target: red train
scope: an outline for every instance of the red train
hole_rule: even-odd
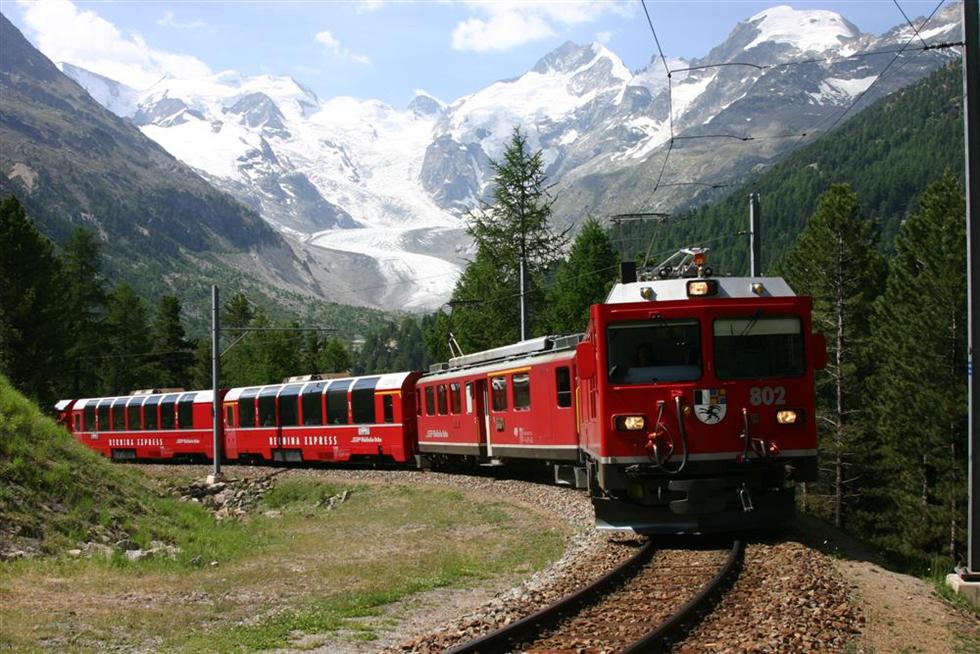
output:
[[[816,428],[814,420],[814,371],[827,363],[824,337],[811,331],[811,299],[795,296],[781,278],[713,278],[699,251],[688,251],[679,271],[655,270],[660,279],[638,280],[629,268],[603,304],[593,305],[585,335],[545,337],[452,359],[423,374],[414,372],[236,388],[223,392],[222,445],[227,460],[310,462],[382,461],[423,466],[470,464],[520,464],[553,467],[556,481],[590,489],[599,528],[655,533],[698,533],[769,525],[793,515],[793,482],[816,479]],[[175,391],[58,402],[59,416],[79,441],[114,459],[212,459],[211,391]]]

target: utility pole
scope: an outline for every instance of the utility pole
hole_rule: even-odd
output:
[[[220,344],[219,291],[217,285],[212,285],[212,387],[213,393],[212,404],[213,422],[212,427],[213,435],[213,470],[208,479],[208,483],[216,483],[221,480],[222,475],[221,470],[221,407],[219,390],[220,376]]]
[[[750,249],[750,277],[758,277],[762,275],[761,268],[761,239],[760,228],[761,212],[758,194],[752,192],[749,196],[749,207],[750,227],[749,231]]]
[[[977,295],[980,290],[980,216],[974,215],[980,208],[980,31],[977,0],[964,0],[961,6],[963,31],[963,76],[964,98],[963,102],[964,126],[968,279],[968,413],[968,553],[966,569],[959,569],[960,582],[970,582],[974,589],[974,603],[980,604],[980,545],[980,442],[980,389],[975,388],[974,349],[980,342],[979,305]],[[958,588],[959,592],[968,593]]]

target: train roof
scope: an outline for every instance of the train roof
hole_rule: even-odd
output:
[[[142,401],[151,397],[161,397],[169,395],[181,397],[187,395],[194,395],[193,400],[195,404],[200,403],[211,403],[213,398],[213,390],[204,390],[202,391],[178,391],[147,394],[140,394],[117,396],[111,396],[92,398],[85,398],[78,400],[72,408],[75,410],[83,409],[90,405],[94,406],[103,401],[109,401],[114,402],[118,400],[131,400],[136,399]]]
[[[534,364],[548,363],[553,361],[571,359],[575,354],[576,349],[572,348],[525,356],[520,356],[502,360],[493,361],[480,365],[444,369],[427,373],[420,379],[418,383],[425,383],[457,378],[461,375],[487,375],[504,370],[511,370]]]
[[[325,391],[330,386],[337,385],[352,386],[351,382],[357,383],[362,380],[378,380],[373,387],[374,391],[395,390],[400,390],[412,372],[399,372],[374,375],[315,380],[300,382],[291,382],[231,388],[225,396],[224,401],[229,402],[237,401],[246,390],[254,390],[260,392],[276,389],[281,389],[287,386],[300,386],[304,389],[308,386],[320,384]]]
[[[451,358],[448,362],[433,364],[426,376],[438,375],[445,373],[478,367],[490,369],[502,363],[510,364],[523,359],[542,357],[548,355],[563,352],[574,352],[574,348],[582,340],[582,334],[555,335],[526,340],[492,349]]]
[[[716,282],[717,292],[709,297],[714,298],[796,297],[795,294],[782,277],[715,277],[705,279],[699,278],[682,278],[662,279],[614,284],[605,301],[606,305],[652,301],[685,300],[692,298],[688,295],[688,282],[705,281]]]

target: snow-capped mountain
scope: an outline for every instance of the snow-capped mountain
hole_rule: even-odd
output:
[[[403,111],[373,100],[335,98],[324,101],[290,77],[247,77],[227,72],[204,79],[164,79],[138,92],[65,63],[62,68],[107,108],[134,121],[143,132],[216,185],[257,209],[265,219],[322,259],[323,251],[368,257],[384,288],[377,300],[409,308],[435,307],[449,296],[465,251],[464,216],[490,193],[491,161],[499,157],[515,125],[527,132],[532,147],[542,149],[550,178],[557,183],[556,222],[572,224],[588,214],[602,216],[624,210],[671,209],[705,197],[712,185],[732,184],[836,124],[842,111],[873,84],[895,53],[845,58],[900,47],[913,38],[932,43],[959,39],[959,7],[951,4],[933,18],[917,37],[905,23],[882,35],[864,34],[836,12],[774,7],[741,22],[705,58],[689,61],[654,58],[643,70],[632,71],[606,46],[565,43],[517,78],[498,82],[448,104],[421,92]],[[915,81],[957,54],[954,50],[909,51],[896,62],[849,116],[874,99]],[[671,153],[661,189],[650,197],[669,146]],[[352,274],[351,293],[357,294],[360,275]]]

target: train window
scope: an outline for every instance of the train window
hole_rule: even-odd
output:
[[[298,406],[299,394],[302,388],[301,384],[295,384],[283,387],[278,396],[280,424],[283,426],[295,426],[299,425],[299,411]]]
[[[84,415],[83,427],[89,431],[97,431],[96,420],[96,404],[90,400],[83,409]]]
[[[326,387],[326,383],[313,383],[306,386],[302,392],[301,397],[301,405],[303,421],[304,425],[323,425],[323,391]]]
[[[142,429],[140,416],[142,403],[145,398],[141,397],[133,397],[129,402],[126,410],[128,427],[129,431],[140,430]]]
[[[717,318],[713,324],[715,368],[718,379],[735,379],[797,377],[803,375],[805,368],[801,320],[796,317],[745,317],[741,318]]]
[[[265,427],[276,426],[276,397],[281,387],[279,386],[265,387],[259,392],[257,400],[258,410],[258,426]]]
[[[572,406],[572,393],[570,377],[570,372],[568,367],[558,367],[555,372],[556,376],[557,404],[559,407],[566,408]]]
[[[473,386],[471,382],[465,384],[465,398],[466,414],[473,414]]]
[[[180,396],[177,404],[178,424],[180,429],[193,429],[193,406],[196,393],[187,393]]]
[[[115,431],[123,431],[126,429],[125,422],[125,407],[128,399],[116,399],[112,405],[112,429]]]
[[[507,384],[506,377],[501,376],[491,378],[492,398],[492,409],[495,411],[506,411],[508,406],[507,401]]]
[[[112,427],[110,423],[110,413],[109,415],[111,400],[102,400],[99,404],[97,410],[97,423],[99,431],[110,431]]]
[[[450,412],[453,414],[457,414],[461,413],[461,403],[460,388],[459,384],[454,382],[449,385]]]
[[[349,424],[348,413],[348,405],[347,394],[352,380],[345,380],[343,381],[335,381],[331,383],[327,391],[327,416],[328,424],[334,425],[341,424]]]
[[[158,427],[158,407],[160,400],[160,396],[148,396],[144,402],[143,410],[144,424],[144,428],[147,430],[156,430]]]
[[[436,396],[438,412],[441,415],[446,415],[448,412],[447,404],[446,387],[444,384],[438,384],[436,391]]]
[[[514,410],[525,410],[530,408],[531,402],[529,374],[525,372],[512,375],[513,394]]]
[[[435,415],[435,390],[433,386],[429,386],[425,388],[425,401],[426,415]]]
[[[393,406],[393,396],[389,394],[383,396],[383,417],[384,423],[394,423]]]
[[[611,382],[629,384],[674,381],[691,381],[701,378],[701,356],[700,329],[698,321],[689,319],[679,319],[669,320],[658,318],[651,321],[614,323],[609,325],[606,330],[607,346],[608,377]]]
[[[259,389],[253,388],[243,390],[238,400],[239,408],[239,427],[256,427],[255,412],[256,398]]]
[[[374,397],[375,397],[375,387],[378,381],[378,377],[356,379],[354,383],[351,392],[351,411],[353,423],[358,424],[372,424],[376,422]]]
[[[82,427],[81,414],[76,412],[73,416],[73,430],[76,432],[82,431]]]
[[[234,408],[233,404],[229,404],[225,406],[225,427],[234,427]]]
[[[160,429],[175,429],[175,407],[178,395],[165,395],[161,401],[160,406]]]

